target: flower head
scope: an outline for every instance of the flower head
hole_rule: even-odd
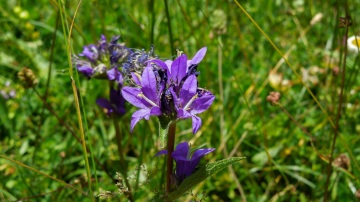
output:
[[[197,66],[205,56],[206,48],[204,47],[198,51],[192,59],[188,60],[186,55],[182,54],[173,61],[169,60],[165,61],[158,59],[151,59],[146,62],[146,67],[142,74],[141,80],[138,72],[131,72],[132,76],[132,81],[139,87],[124,87],[123,92],[124,98],[134,105],[142,109],[133,114],[133,118],[131,124],[132,129],[138,121],[143,118],[148,119],[150,115],[163,116],[171,120],[192,118],[193,128],[194,135],[199,129],[201,125],[201,119],[195,115],[204,111],[209,108],[215,98],[215,97],[211,92],[198,87],[197,76],[200,74],[197,71]]]
[[[173,151],[171,155],[175,161],[176,163],[175,175],[177,179],[181,182],[182,181],[187,177],[194,173],[196,168],[200,161],[202,157],[214,151],[216,149],[214,148],[197,149],[191,156],[190,149],[190,148],[187,142],[182,142],[177,145],[175,150]],[[165,154],[168,154],[167,150],[162,150],[155,155],[157,156]]]
[[[83,52],[78,55],[79,56],[74,56],[74,61],[76,65],[77,70],[90,79],[91,78],[103,78],[111,80],[116,80],[117,77],[114,77],[113,72],[114,74],[115,69],[119,72],[117,69],[126,59],[131,52],[127,47],[122,44],[118,43],[119,36],[114,36],[108,43],[105,36],[101,35],[100,41],[97,45],[93,44],[87,45],[89,46],[84,46]]]
[[[360,44],[360,36],[351,36],[353,37],[349,37],[347,41],[347,46],[349,51],[354,53],[358,53],[359,52]]]
[[[132,131],[137,122],[143,119],[148,120],[151,115],[160,116],[162,113],[160,108],[160,104],[161,88],[158,84],[154,73],[151,66],[149,66],[143,71],[141,79],[134,74],[133,75],[133,79],[140,86],[136,87],[132,87],[126,86],[122,88],[122,94],[127,101],[140,109],[132,114],[131,125],[131,131]]]

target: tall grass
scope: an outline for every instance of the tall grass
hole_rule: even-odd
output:
[[[185,120],[176,125],[176,141],[189,140],[196,147],[213,147],[218,149],[206,159],[210,162],[234,156],[246,156],[246,160],[212,177],[192,190],[181,200],[230,201],[290,201],[355,200],[355,191],[360,189],[359,179],[360,169],[359,165],[360,151],[357,146],[360,140],[359,109],[359,56],[346,51],[345,41],[348,36],[359,35],[358,17],[360,1],[329,1],[325,2],[303,1],[184,1],[180,0],[158,1],[44,1],[15,1],[1,2],[0,59],[0,107],[0,201],[34,200],[43,201],[97,201],[96,196],[107,191],[114,193],[113,200],[129,200],[125,193],[128,186],[132,187],[132,196],[136,202],[149,199],[159,191],[165,189],[165,163],[162,158],[152,157],[161,149],[158,135],[156,119],[138,122],[133,133],[129,133],[131,113],[136,109],[127,104],[128,113],[118,120],[119,128],[113,127],[113,121],[95,103],[96,98],[108,96],[108,83],[97,80],[87,80],[72,67],[71,55],[81,52],[83,46],[97,41],[102,33],[109,38],[114,35],[121,35],[121,39],[128,47],[149,49],[151,45],[155,45],[155,53],[163,59],[173,59],[177,48],[191,57],[203,46],[208,46],[207,54],[199,67],[200,74],[199,83],[216,95],[215,104],[201,116],[203,124],[198,134],[191,134],[191,121]],[[39,81],[35,87],[26,89],[16,75],[24,67],[30,68]],[[265,99],[273,91],[281,92],[281,99],[274,106]],[[352,18],[352,26],[339,27],[339,19],[348,15]],[[16,97],[6,97],[12,89],[16,91]],[[345,158],[337,158],[341,154],[345,154]]]

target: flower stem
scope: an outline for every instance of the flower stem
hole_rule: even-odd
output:
[[[168,153],[167,158],[167,164],[166,183],[166,192],[169,193],[170,193],[171,189],[171,177],[173,169],[173,159],[171,155],[174,150],[175,135],[176,127],[176,122],[172,122],[169,127],[168,134],[167,149]]]
[[[115,129],[116,136],[116,140],[120,161],[121,166],[120,171],[124,179],[123,179],[125,183],[128,190],[126,193],[124,191],[125,196],[130,200],[128,201],[134,201],[132,194],[131,187],[128,179],[127,172],[127,167],[124,156],[124,151],[123,151],[121,143],[122,137],[121,131],[118,123],[120,122],[117,120],[115,115],[113,113],[113,116],[112,116]]]

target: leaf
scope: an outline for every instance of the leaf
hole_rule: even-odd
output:
[[[177,189],[171,192],[167,195],[167,200],[165,201],[172,201],[178,198],[183,195],[198,184],[200,183],[210,176],[228,167],[228,166],[238,162],[247,157],[234,157],[226,159],[220,160],[216,162],[207,164],[205,166],[201,166],[195,173],[185,179],[180,185]],[[156,195],[151,201],[156,201],[163,200],[166,195],[164,192],[161,192]]]
[[[172,122],[172,121],[166,118],[166,117],[161,116],[157,119],[159,119],[159,133],[161,144],[162,149],[164,146],[165,148],[165,142],[168,132],[170,126]]]

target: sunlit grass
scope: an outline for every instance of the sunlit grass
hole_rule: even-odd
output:
[[[211,162],[233,156],[246,156],[246,160],[212,177],[194,189],[185,199],[212,201],[256,201],[323,200],[327,176],[329,176],[330,200],[355,200],[354,192],[360,188],[358,163],[360,152],[358,148],[360,127],[359,122],[359,55],[350,53],[346,57],[345,85],[341,86],[346,39],[344,28],[339,27],[339,17],[345,17],[345,3],[341,1],[328,2],[286,1],[207,1],[168,1],[171,21],[173,47],[193,56],[200,47],[208,46],[208,52],[199,67],[200,74],[199,83],[216,95],[215,103],[208,111],[200,115],[204,124],[196,135],[192,135],[190,119],[178,122],[176,142],[188,139],[195,147],[213,147],[217,150],[206,159]],[[62,8],[60,1],[39,1],[36,5],[31,1],[12,1],[0,3],[1,18],[0,55],[0,134],[1,148],[0,169],[1,173],[0,200],[19,200],[33,197],[45,201],[88,200],[106,190],[117,194],[116,175],[122,166],[118,153],[115,132],[112,121],[95,103],[96,98],[107,96],[108,83],[96,80],[88,80],[71,68],[71,55],[80,53],[84,45],[97,42],[101,33],[109,38],[115,35],[122,35],[120,40],[130,47],[149,50],[151,45],[155,45],[155,53],[163,59],[174,58],[163,1],[103,1],[65,2]],[[140,121],[131,135],[129,131],[131,114],[136,110],[127,104],[128,112],[119,122],[123,138],[121,143],[126,161],[134,198],[140,201],[148,199],[165,186],[163,159],[152,157],[161,149],[156,120]],[[24,67],[31,68],[39,81],[35,88],[25,89],[16,74]],[[333,171],[328,173],[326,168],[333,151],[333,159],[343,153],[350,159],[350,166],[346,168],[333,167]],[[359,2],[349,0],[349,13],[353,20],[348,35],[359,35],[357,18]],[[279,104],[271,105],[265,98],[273,91],[281,92]],[[331,148],[337,119],[339,123],[337,140],[334,149]],[[343,88],[343,99],[338,118],[339,95]],[[118,199],[127,200],[123,193],[112,196]],[[12,89],[17,93],[13,98],[6,97]],[[69,30],[76,13],[72,31]]]

